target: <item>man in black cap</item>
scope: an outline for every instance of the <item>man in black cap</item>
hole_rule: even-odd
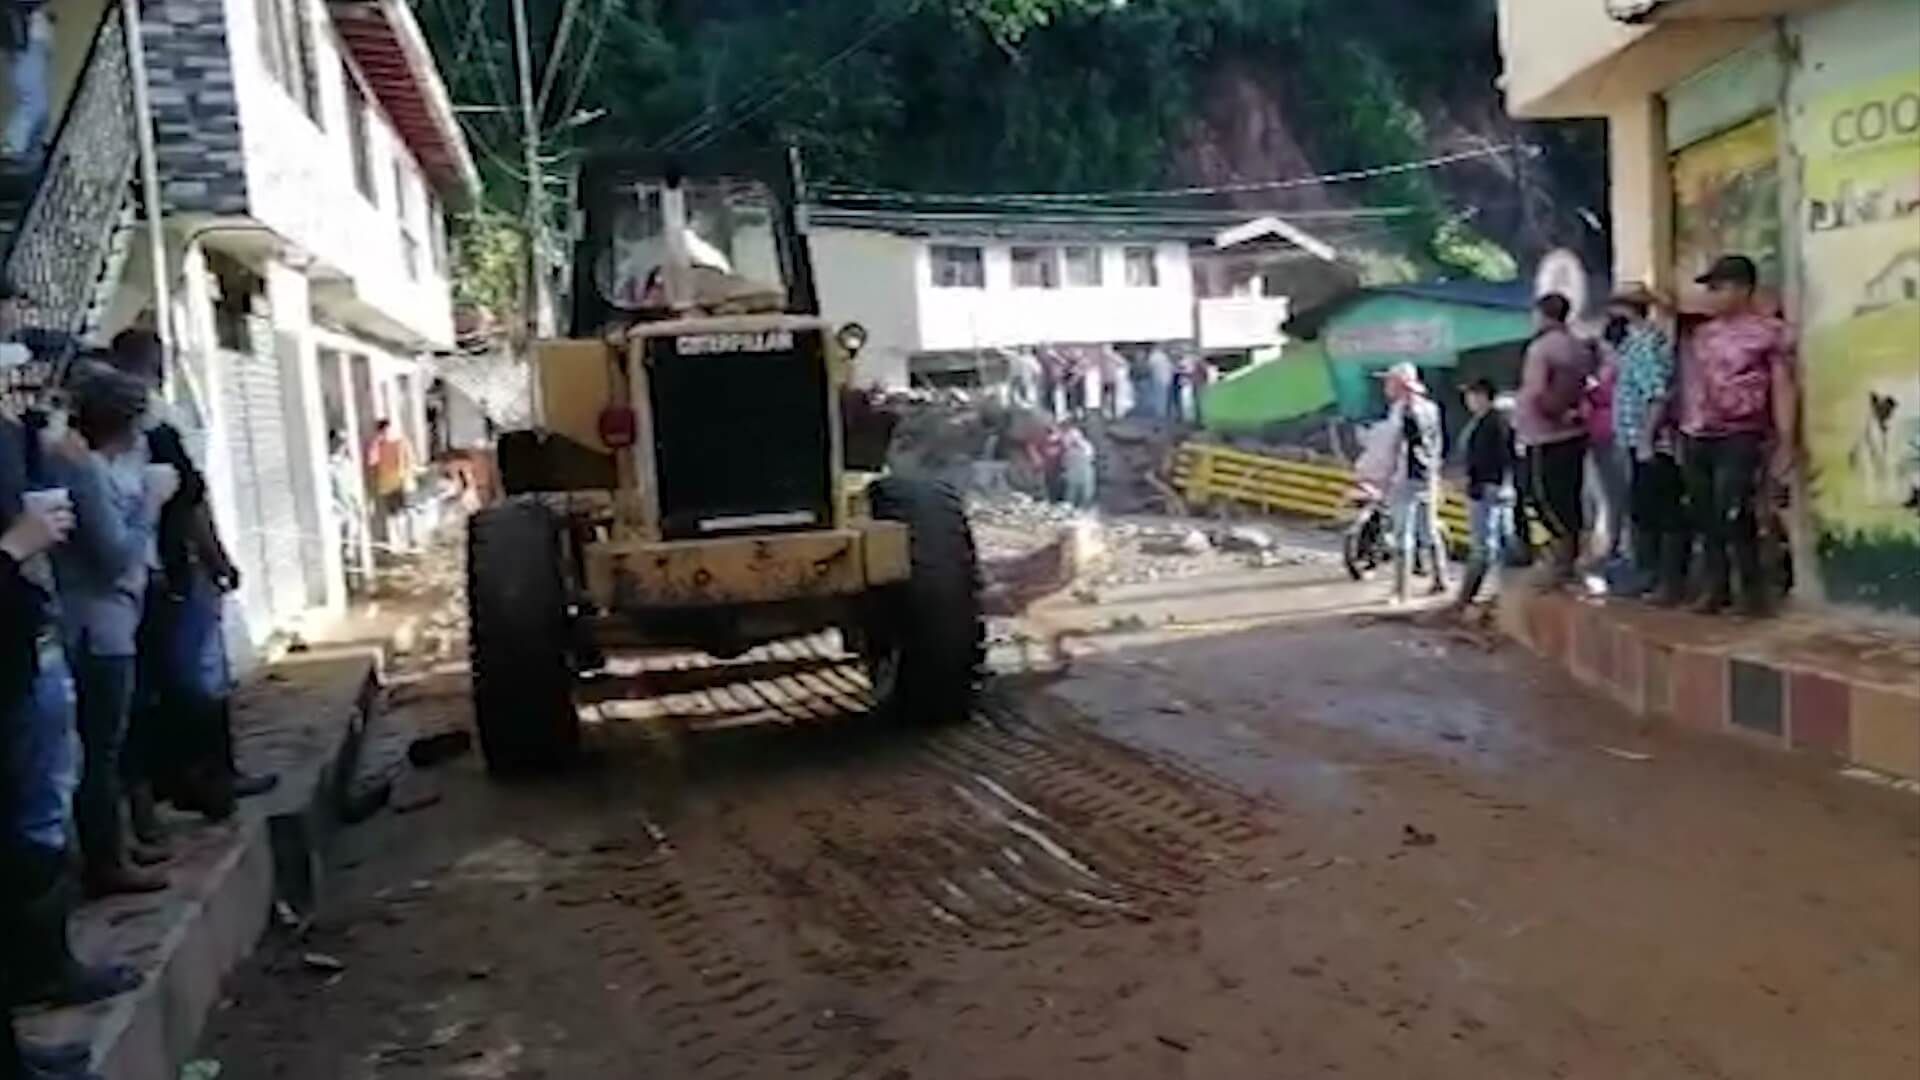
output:
[[[1757,496],[1768,466],[1783,476],[1791,467],[1796,434],[1796,340],[1789,324],[1755,305],[1758,274],[1753,260],[1741,255],[1725,255],[1695,281],[1706,288],[1706,305],[1711,317],[1695,331],[1684,359],[1680,427],[1686,439],[1685,455],[1690,497],[1702,542],[1706,581],[1696,610],[1715,614],[1733,603],[1732,570],[1738,569],[1741,608],[1751,615],[1766,615],[1771,605],[1759,550]]]

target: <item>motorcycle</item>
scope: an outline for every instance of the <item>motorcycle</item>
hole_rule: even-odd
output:
[[[1367,581],[1378,568],[1391,565],[1394,557],[1392,542],[1393,518],[1378,487],[1364,481],[1357,481],[1347,493],[1347,501],[1354,511],[1354,517],[1344,532],[1342,550],[1343,564],[1354,581]],[[1416,547],[1412,572],[1417,577],[1428,576],[1425,548]]]
[[[1350,576],[1357,581],[1367,580],[1379,567],[1390,565],[1393,557],[1391,542],[1392,520],[1385,498],[1387,483],[1393,472],[1398,444],[1398,430],[1391,420],[1371,424],[1360,436],[1361,450],[1354,463],[1354,479],[1345,499],[1355,512],[1343,538],[1343,560]]]

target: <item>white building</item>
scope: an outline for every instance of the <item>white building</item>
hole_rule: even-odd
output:
[[[1268,217],[1249,222],[1232,210],[1176,210],[1150,214],[1096,210],[1028,211],[926,211],[810,206],[804,215],[824,315],[836,321],[859,321],[871,332],[858,380],[904,386],[912,376],[989,368],[1002,349],[1054,345],[1178,343],[1237,362],[1278,350],[1290,308],[1290,290],[1340,271],[1334,249],[1294,225]]]
[[[421,32],[404,0],[143,0],[137,29],[122,25],[119,5],[93,0],[53,0],[56,88],[48,170],[25,205],[1,209],[17,226],[4,265],[34,295],[39,323],[103,343],[124,326],[155,323],[155,292],[165,289],[165,329],[174,351],[174,392],[181,415],[200,438],[218,522],[244,574],[242,637],[256,644],[274,631],[344,608],[346,581],[327,469],[329,431],[340,431],[358,455],[378,418],[391,418],[427,460],[424,358],[453,344],[445,208],[466,201],[478,187],[474,165]],[[151,104],[154,155],[164,207],[165,265],[154,273],[138,184],[139,95]],[[137,87],[132,41],[141,42],[146,86]]]
[[[1153,224],[1128,225],[997,214],[916,214],[808,207],[806,225],[823,313],[833,321],[859,321],[870,333],[856,381],[900,386],[913,374],[971,366],[1000,349],[1055,344],[1186,342],[1194,338],[1194,283],[1187,256],[1193,230]]]

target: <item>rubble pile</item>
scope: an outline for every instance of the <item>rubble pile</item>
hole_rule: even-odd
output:
[[[1182,430],[1173,425],[1147,420],[1128,419],[1095,424],[1088,430],[1096,446],[1100,473],[1100,505],[1114,514],[1181,513],[1185,508],[1171,484],[1172,458],[1182,439]]]
[[[991,576],[996,566],[1024,558],[1052,544],[1069,543],[1074,547],[1075,588],[1096,593],[1102,588],[1153,583],[1249,569],[1307,565],[1337,559],[1324,544],[1303,543],[1299,532],[1242,521],[1210,521],[1193,518],[1170,482],[1172,458],[1185,432],[1177,426],[1155,421],[1090,419],[1082,426],[1096,446],[1099,512],[1091,514],[1039,497],[1044,488],[1021,453],[1010,451],[1043,434],[1049,420],[1041,414],[1009,408],[990,396],[944,391],[895,396],[885,403],[898,417],[889,463],[894,470],[938,477],[966,490],[980,558]]]
[[[1070,508],[1017,494],[991,497],[976,495],[970,499],[969,511],[983,563],[988,564],[1022,555],[1055,541],[1070,530],[1097,526],[1097,556],[1085,561],[1077,587],[1094,589],[1153,583],[1256,568],[1273,568],[1337,563],[1337,555],[1325,545],[1309,546],[1258,524],[1208,522],[1190,518],[1135,515],[1104,519],[1076,513]]]

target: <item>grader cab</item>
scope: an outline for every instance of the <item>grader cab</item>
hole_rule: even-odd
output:
[[[977,559],[961,499],[950,488],[884,471],[889,418],[848,392],[851,363],[865,336],[858,326],[834,327],[819,316],[808,249],[797,222],[798,167],[790,155],[766,167],[693,178],[663,164],[623,159],[599,162],[583,175],[584,235],[576,264],[573,337],[534,348],[536,426],[500,436],[498,454],[506,499],[477,513],[469,525],[468,587],[473,701],[489,771],[505,775],[560,768],[576,755],[582,732],[573,697],[577,680],[619,650],[700,651],[726,659],[767,643],[835,629],[864,666],[876,707],[904,721],[939,723],[965,718],[976,693],[983,652]]]

